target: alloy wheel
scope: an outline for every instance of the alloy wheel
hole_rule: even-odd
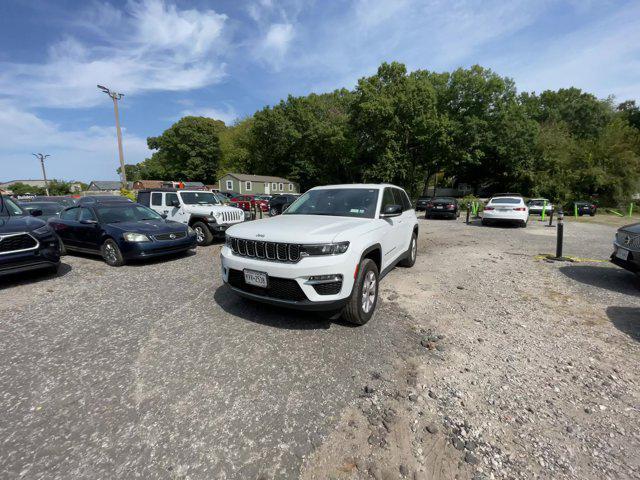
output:
[[[204,232],[201,227],[197,227],[193,230],[195,230],[197,243],[203,243],[205,239],[205,235]]]
[[[369,313],[373,307],[375,303],[376,297],[376,280],[374,272],[370,270],[367,273],[363,281],[362,292],[362,309],[365,313]]]
[[[106,259],[108,263],[113,263],[117,262],[117,255],[114,247],[111,243],[107,243],[104,248],[105,254]]]

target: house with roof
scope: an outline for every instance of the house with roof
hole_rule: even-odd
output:
[[[45,188],[47,183],[42,179],[25,179],[21,180],[13,180],[5,182],[0,182],[0,188],[6,191],[11,191],[11,186],[18,183],[34,187]]]
[[[119,193],[122,187],[122,183],[119,181],[91,181],[87,190],[87,191],[92,192],[113,192],[117,191]],[[130,190],[133,186],[131,182],[128,182],[128,187]]]
[[[234,192],[242,194],[264,194],[271,195],[283,193],[299,193],[299,185],[285,178],[273,176],[256,175],[232,173],[227,173],[218,180],[218,189],[223,192]]]

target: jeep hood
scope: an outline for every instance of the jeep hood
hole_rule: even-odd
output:
[[[375,221],[371,219],[313,215],[285,215],[270,218],[246,222],[230,227],[227,231],[228,235],[239,238],[278,242],[301,243],[324,243],[348,240],[354,236],[363,234],[373,229]]]

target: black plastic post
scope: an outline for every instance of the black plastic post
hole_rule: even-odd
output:
[[[466,223],[467,225],[470,224],[470,217],[471,203],[467,203],[466,216]]]
[[[557,260],[562,258],[563,248],[563,211],[559,209],[558,213],[557,224],[557,235],[556,256]]]
[[[549,221],[548,225],[549,227],[553,226],[553,220],[554,210],[551,210],[551,213],[549,215]]]

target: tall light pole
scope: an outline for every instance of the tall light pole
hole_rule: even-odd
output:
[[[122,143],[122,137],[119,118],[118,102],[124,95],[124,94],[112,91],[106,87],[101,85],[97,85],[98,88],[112,98],[114,105],[115,118],[118,144],[119,158],[121,170],[121,179],[123,188],[127,189],[127,181],[124,160],[123,148]]]
[[[31,155],[33,155],[40,160],[42,170],[43,178],[45,183],[45,187],[46,195],[48,196],[50,195],[48,187],[48,183],[46,175],[45,165],[44,164],[44,160],[48,157],[50,157],[50,155],[45,155],[41,153],[35,153]]]

